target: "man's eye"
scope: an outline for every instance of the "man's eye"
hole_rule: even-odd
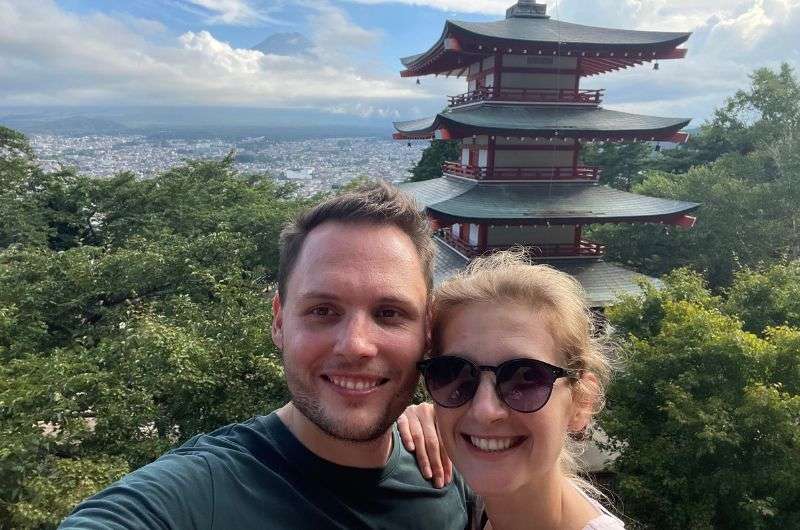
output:
[[[333,314],[333,311],[328,307],[316,307],[311,310],[311,314],[315,315],[316,316],[329,316]]]
[[[400,316],[400,312],[395,309],[382,309],[378,311],[378,316],[383,319],[391,319]]]

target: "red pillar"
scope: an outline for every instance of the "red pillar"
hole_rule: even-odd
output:
[[[487,248],[488,234],[488,226],[485,224],[479,224],[478,235],[478,247],[484,252]]]
[[[488,178],[490,179],[494,178],[495,157],[496,149],[495,150],[496,142],[496,137],[492,136],[489,136],[487,150],[487,164],[486,173]]]
[[[580,143],[578,138],[574,138],[573,161],[572,165],[573,169],[573,176],[577,178],[577,168],[578,166],[580,149],[581,149]]]
[[[501,88],[501,71],[503,64],[503,56],[501,52],[495,52],[494,78],[493,82],[494,86],[493,90],[495,94],[498,95]]]

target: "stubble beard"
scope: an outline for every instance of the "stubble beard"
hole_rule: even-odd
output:
[[[345,421],[339,421],[326,411],[317,391],[313,390],[312,384],[306,385],[288,364],[284,363],[284,371],[293,404],[297,410],[322,431],[332,437],[344,441],[361,443],[373,441],[385,434],[400,415],[411,402],[416,385],[416,381],[409,377],[409,381],[393,395],[374,422],[369,425],[355,425],[349,424]]]

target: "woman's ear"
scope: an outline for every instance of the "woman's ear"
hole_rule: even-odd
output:
[[[593,374],[589,372],[583,372],[579,380],[574,383],[572,393],[572,397],[573,403],[571,416],[568,424],[568,428],[571,433],[580,433],[584,431],[589,423],[594,413],[597,404],[599,385],[597,377]]]

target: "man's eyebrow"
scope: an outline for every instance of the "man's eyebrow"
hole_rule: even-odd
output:
[[[340,297],[332,293],[323,291],[307,291],[305,292],[301,292],[297,294],[297,298],[310,299],[336,300]]]

